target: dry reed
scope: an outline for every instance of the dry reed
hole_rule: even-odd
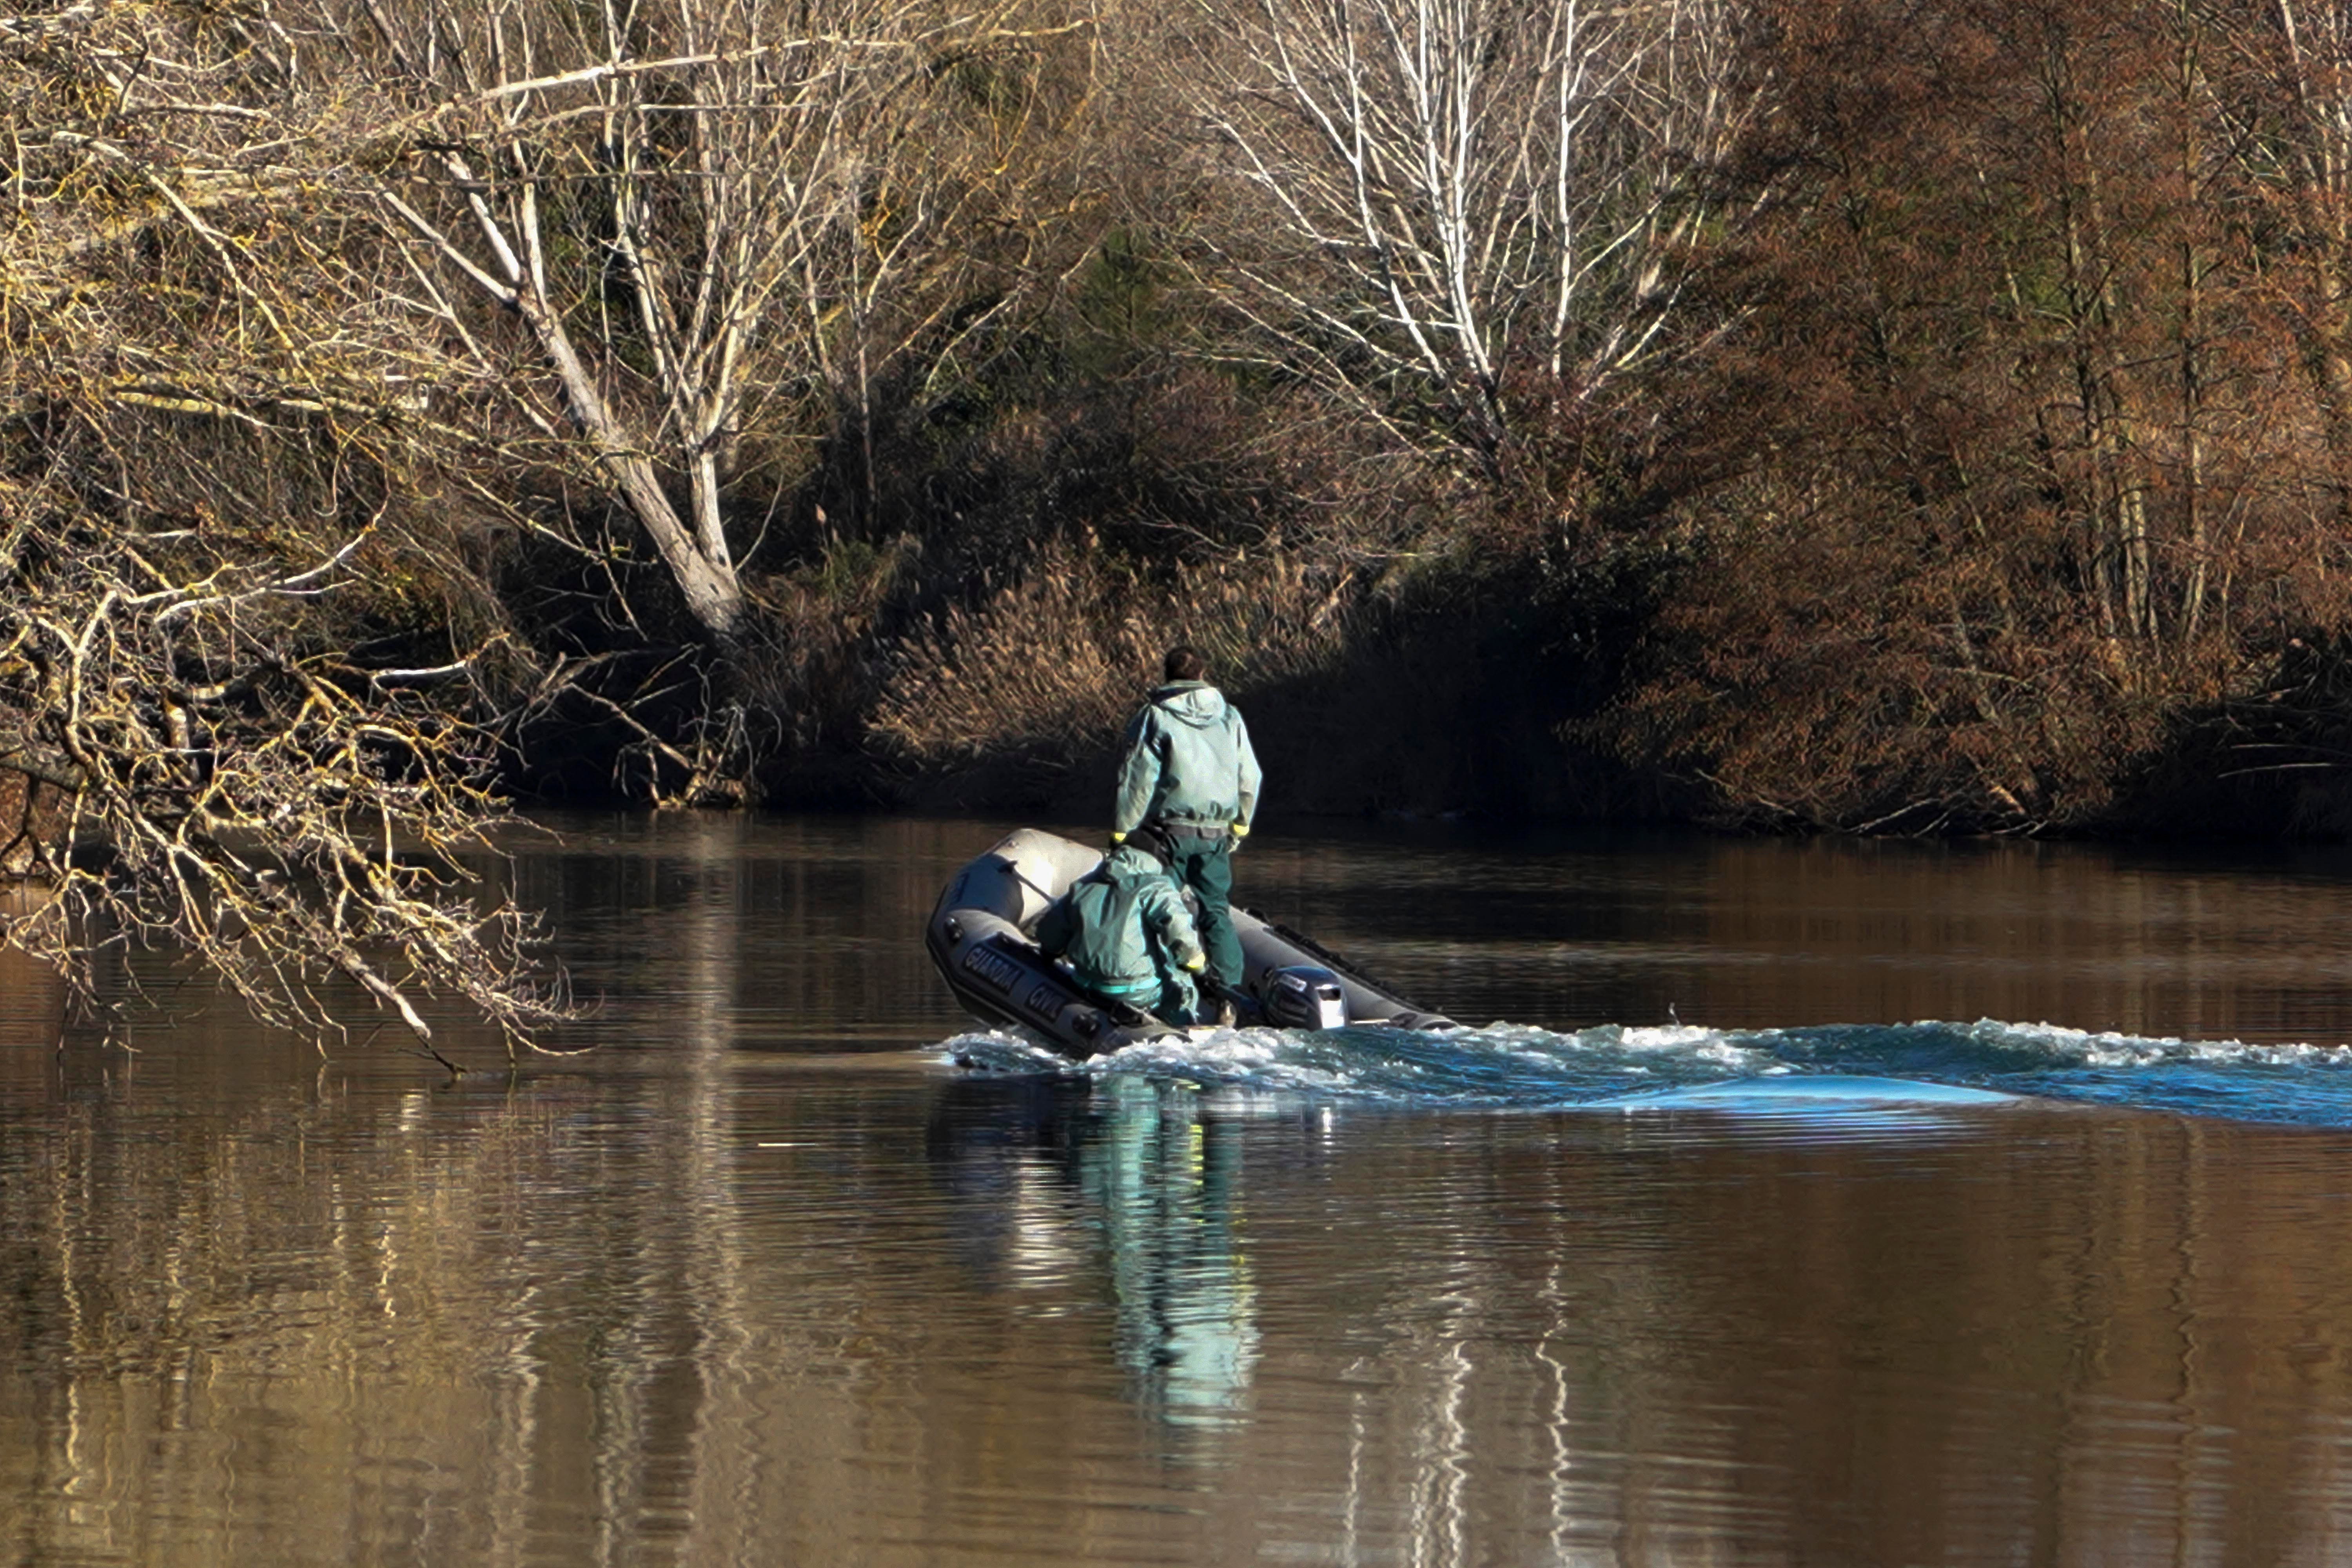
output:
[[[1203,649],[1221,685],[1234,692],[1327,670],[1342,654],[1359,583],[1352,571],[1323,568],[1274,552],[1235,554],[1182,572],[1170,587],[1137,583],[1081,545],[1047,546],[1024,575],[974,609],[950,608],[898,652],[868,731],[879,752],[913,769],[937,773],[1005,763],[1052,774],[1114,741],[1144,690],[1156,681],[1165,647],[1182,640]]]

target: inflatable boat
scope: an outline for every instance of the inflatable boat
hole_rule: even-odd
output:
[[[926,927],[926,946],[950,988],[967,1010],[989,1023],[1015,1026],[1073,1058],[1086,1058],[1142,1041],[1192,1033],[1126,1005],[1098,1001],[1084,991],[1066,966],[1043,954],[1033,939],[1038,918],[1101,860],[1101,852],[1050,833],[1022,828],[964,866],[945,889]],[[1238,1025],[1310,1029],[1370,1023],[1422,1030],[1456,1027],[1451,1019],[1424,1011],[1298,933],[1237,906],[1231,911],[1244,959],[1244,977],[1235,1002]]]

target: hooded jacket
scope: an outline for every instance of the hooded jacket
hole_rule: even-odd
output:
[[[1155,858],[1132,846],[1120,846],[1044,913],[1036,931],[1039,947],[1048,957],[1066,956],[1081,981],[1097,990],[1114,993],[1157,985],[1162,978],[1162,963],[1192,969],[1206,960],[1177,885]]]
[[[1252,819],[1261,775],[1242,717],[1214,687],[1201,681],[1176,681],[1157,688],[1129,726],[1114,813],[1113,830],[1125,835],[1150,823],[1191,824],[1223,829],[1235,822],[1246,826]]]

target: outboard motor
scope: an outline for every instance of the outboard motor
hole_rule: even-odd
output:
[[[1344,994],[1337,975],[1328,969],[1303,964],[1270,970],[1262,977],[1258,989],[1267,1020],[1276,1026],[1312,1029],[1340,1027],[1348,1022]]]

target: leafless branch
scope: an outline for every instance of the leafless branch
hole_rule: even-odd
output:
[[[1256,0],[1235,40],[1212,47],[1195,101],[1205,127],[1228,153],[1227,174],[1291,243],[1225,253],[1222,271],[1241,280],[1231,300],[1262,331],[1326,383],[1379,405],[1407,382],[1453,411],[1458,440],[1490,457],[1508,425],[1503,369],[1514,358],[1588,395],[1653,353],[1680,293],[1684,238],[1710,216],[1702,175],[1726,153],[1759,107],[1733,80],[1739,0],[1643,0],[1613,5],[1546,0],[1530,7],[1478,0]]]

